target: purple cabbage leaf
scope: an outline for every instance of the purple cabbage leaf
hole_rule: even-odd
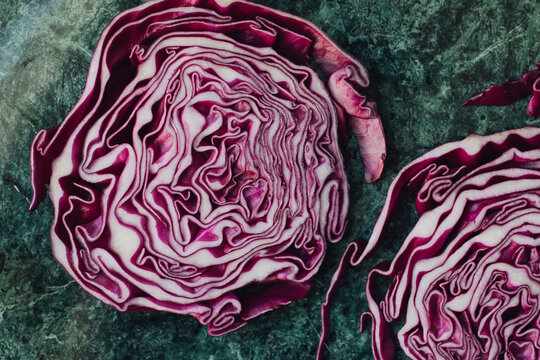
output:
[[[527,115],[533,117],[540,117],[540,63],[536,63],[537,69],[527,72],[517,80],[512,82],[505,82],[501,85],[491,87],[479,94],[466,101],[462,106],[503,106],[511,104],[519,100],[531,96],[527,108]]]

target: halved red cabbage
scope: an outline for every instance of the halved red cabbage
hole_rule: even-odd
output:
[[[492,86],[488,89],[466,101],[462,106],[469,106],[473,105],[480,106],[484,105],[493,106],[502,106],[511,104],[525,97],[531,96],[527,108],[527,116],[540,117],[540,63],[536,63],[537,69],[529,71],[520,77],[517,81],[509,82],[505,82],[501,85],[497,86]]]
[[[341,50],[313,25],[298,17],[243,1],[191,0],[152,1],[118,15],[103,32],[91,62],[87,83],[80,100],[61,125],[38,133],[32,147],[31,163],[33,192],[32,210],[46,197],[46,183],[55,209],[51,232],[53,255],[84,289],[102,301],[124,311],[159,310],[191,315],[207,326],[210,335],[219,335],[240,327],[250,318],[305,296],[321,263],[328,243],[338,241],[343,235],[348,205],[348,191],[338,139],[347,118],[360,135],[378,139],[376,152],[368,147],[366,173],[370,181],[380,176],[384,157],[384,141],[381,124],[374,107],[358,92],[369,83],[364,67]],[[329,78],[329,90],[309,64],[312,59]]]
[[[367,244],[351,243],[334,278],[331,290],[348,264],[356,265],[373,252],[396,207],[405,192],[417,190],[416,207],[420,217],[393,260],[379,264],[368,275],[366,289],[369,311],[363,315],[361,328],[367,316],[372,318],[372,342],[374,357],[378,359],[393,359],[395,355],[393,328],[404,322],[397,334],[402,350],[413,359],[539,359],[540,352],[540,129],[530,127],[486,136],[472,135],[463,140],[438,147],[406,166],[391,184],[383,209]],[[381,288],[380,277],[388,277],[392,282],[383,299],[376,299],[375,293]],[[325,331],[328,326],[327,309],[323,309]]]

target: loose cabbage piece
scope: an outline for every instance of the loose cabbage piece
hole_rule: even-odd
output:
[[[358,92],[369,84],[365,67],[343,52],[312,24],[300,18],[248,2],[205,0],[167,0],[149,2],[118,15],[102,34],[95,51],[82,97],[61,125],[38,133],[32,147],[31,161],[33,193],[32,210],[46,197],[46,183],[55,211],[51,232],[53,255],[87,292],[122,311],[159,310],[192,315],[208,327],[209,335],[219,335],[243,326],[248,319],[305,296],[322,261],[328,242],[340,241],[345,227],[349,193],[337,138],[344,132],[344,121],[348,118],[356,129],[369,128],[377,137],[378,160],[368,146],[367,177],[370,181],[380,176],[384,155],[384,137],[374,106]],[[330,79],[328,89],[309,64],[312,59]]]
[[[348,264],[356,265],[372,253],[405,191],[417,190],[416,207],[420,217],[393,260],[379,264],[368,275],[366,289],[369,311],[363,315],[362,324],[370,317],[372,321],[372,345],[375,359],[394,359],[395,351],[391,328],[403,323],[397,334],[402,350],[412,359],[539,359],[540,352],[540,128],[525,128],[484,136],[472,135],[463,140],[438,147],[406,166],[391,184],[385,204],[367,245],[354,241],[348,248],[333,281],[331,291]],[[375,299],[375,289],[381,290],[380,276],[390,278],[391,284],[383,299]],[[323,308],[324,321],[325,332],[328,326],[327,309]],[[394,240],[402,241],[399,235]]]
[[[462,106],[469,106],[473,105],[480,106],[484,105],[493,106],[502,106],[511,104],[525,97],[531,96],[527,108],[527,115],[533,117],[540,117],[540,63],[535,63],[538,69],[530,71],[521,76],[517,81],[509,82],[505,82],[501,85],[497,86],[492,86],[488,89],[466,101]]]

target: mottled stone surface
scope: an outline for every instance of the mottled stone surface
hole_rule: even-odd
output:
[[[437,0],[259,0],[264,4],[306,17],[325,30],[335,41],[365,64],[371,73],[372,84],[368,93],[378,104],[386,131],[388,146],[387,166],[380,181],[369,185],[363,183],[363,172],[356,146],[351,142],[351,157],[347,162],[351,185],[350,225],[342,243],[332,246],[307,298],[257,318],[236,332],[212,339],[194,318],[164,313],[121,313],[95,299],[82,290],[53,259],[49,243],[49,229],[53,208],[48,200],[32,213],[26,212],[31,196],[29,164],[29,150],[32,139],[39,129],[52,127],[62,121],[82,92],[92,51],[101,31],[117,12],[139,4],[134,0],[0,0],[0,257],[4,258],[0,271],[0,359],[312,359],[315,355],[320,327],[319,308],[332,274],[347,243],[357,237],[367,238],[381,208],[389,183],[401,167],[434,146],[462,138],[472,132],[483,134],[528,125],[540,125],[540,119],[527,118],[525,114],[526,100],[505,108],[461,108],[461,103],[490,84],[516,78],[540,59],[540,5],[533,1],[485,0],[476,2]],[[371,358],[369,333],[358,334],[359,316],[365,308],[363,288],[367,271],[375,262],[390,258],[415,220],[411,204],[404,204],[375,258],[348,272],[341,284],[332,310],[332,329],[324,351],[329,359]]]

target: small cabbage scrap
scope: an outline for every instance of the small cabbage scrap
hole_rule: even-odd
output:
[[[337,47],[314,25],[298,17],[244,1],[192,0],[151,1],[118,15],[102,34],[91,62],[87,83],[80,100],[61,125],[38,133],[32,147],[31,161],[33,193],[32,210],[46,197],[46,184],[55,210],[51,233],[53,254],[75,280],[90,294],[122,311],[159,310],[192,315],[208,327],[209,335],[220,335],[244,325],[248,319],[305,296],[326,252],[327,241],[336,242],[343,236],[348,206],[348,188],[338,141],[347,118],[360,133],[374,133],[378,138],[378,160],[370,147],[366,177],[372,181],[381,174],[384,156],[384,136],[374,105],[359,93],[368,83],[366,68]],[[330,80],[328,89],[310,65],[312,60]]]
[[[438,147],[406,166],[391,184],[385,204],[371,236],[364,249],[359,241],[350,244],[332,282],[329,298],[336,282],[349,264],[356,265],[373,252],[397,205],[406,192],[417,189],[416,206],[420,218],[406,238],[394,259],[377,265],[368,275],[366,289],[369,311],[362,316],[362,329],[369,317],[372,321],[372,346],[375,359],[390,360],[395,356],[392,328],[403,324],[397,334],[402,350],[412,359],[538,359],[540,354],[540,129],[530,127],[486,136],[472,135],[463,140]],[[381,301],[375,295],[381,288],[380,277],[390,278],[391,284]],[[328,326],[327,309],[323,307],[324,332]]]
[[[511,104],[525,97],[531,96],[527,108],[527,115],[533,117],[540,117],[540,63],[536,63],[537,69],[529,71],[520,77],[517,81],[509,82],[505,82],[501,85],[497,86],[492,86],[488,89],[466,101],[462,106],[480,106],[484,105],[493,106],[502,106]]]

